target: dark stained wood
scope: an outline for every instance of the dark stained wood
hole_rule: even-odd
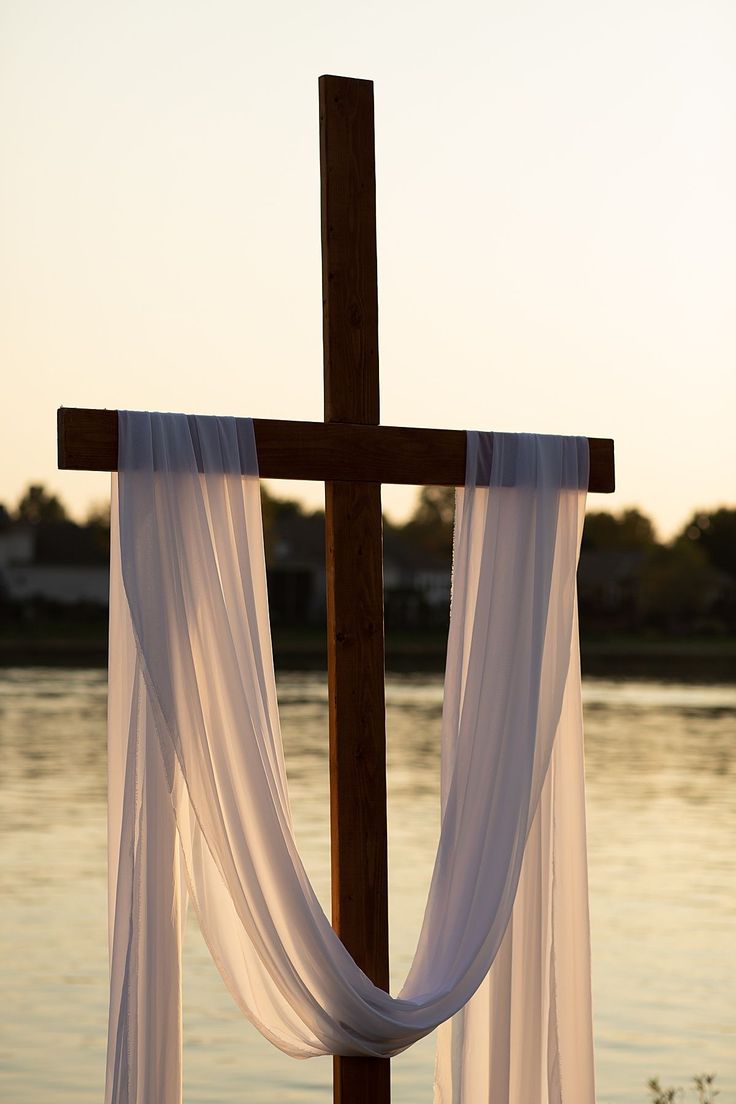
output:
[[[319,78],[323,319],[325,422],[379,423],[378,344],[378,312],[373,81],[326,75]]]
[[[363,972],[386,991],[389,981],[382,527],[380,482],[326,481],[325,494],[331,825],[332,925]],[[319,80],[325,421],[331,423],[368,424],[375,431],[379,418],[378,338],[373,97],[372,82],[323,75]],[[388,1060],[337,1056],[334,1060],[334,1104],[390,1104],[390,1066]]]
[[[118,414],[117,410],[60,407],[57,411],[57,440],[58,468],[64,470],[87,470],[116,471],[118,463]]]
[[[333,882],[332,887],[332,924],[364,972],[383,988],[388,989],[388,931],[383,602],[383,575],[380,484],[327,483],[326,488],[327,617]]]
[[[374,1104],[378,1101],[390,1101],[390,1060],[360,1057],[353,1057],[334,1060],[334,1100],[339,1100],[346,1104]],[[428,1085],[428,1093],[432,1090]]]
[[[266,478],[285,479],[362,481],[400,484],[461,486],[464,482],[465,460],[465,432],[456,430],[254,419],[260,475]],[[58,412],[58,460],[60,469],[113,471],[117,469],[117,411],[73,408],[61,408]],[[610,439],[589,438],[590,458],[589,492],[610,493],[615,489],[614,444]]]

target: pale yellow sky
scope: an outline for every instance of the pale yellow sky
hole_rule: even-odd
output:
[[[320,0],[255,5],[241,0],[110,2],[106,0],[3,0],[0,4],[0,360],[4,385],[0,442],[0,501],[13,505],[29,480],[47,482],[78,513],[108,492],[108,476],[55,471],[55,411],[58,404],[178,410],[311,419],[322,418],[317,76],[324,71],[373,78],[376,98],[382,417],[385,423],[573,433],[616,437],[619,492],[590,501],[598,509],[638,503],[668,537],[695,508],[736,503],[736,329],[736,7],[731,0],[581,0],[457,3]],[[407,512],[414,490],[385,488],[385,507],[396,516]],[[321,496],[321,487],[276,485],[276,492]]]

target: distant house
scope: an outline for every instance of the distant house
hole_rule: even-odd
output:
[[[324,535],[324,517],[320,512],[309,515],[294,511],[283,513],[275,519],[267,534],[267,576],[271,617],[273,625],[325,625],[326,585]],[[401,531],[387,526],[384,533],[384,582],[386,623],[389,628],[445,627],[449,614],[450,580],[450,557],[433,557],[405,538]]]
[[[386,624],[390,628],[442,628],[446,626],[449,616],[451,577],[450,556],[432,555],[407,539],[402,531],[387,528],[384,537],[384,583]]]
[[[291,625],[324,625],[326,613],[326,580],[324,546],[324,520],[321,514],[306,515],[295,511],[280,516],[267,538],[267,577],[271,623],[275,626]]]
[[[33,531],[30,527],[10,524],[0,534],[0,573],[15,564],[25,564],[31,562],[33,558],[35,542]]]
[[[0,533],[0,593],[6,601],[21,604],[38,601],[65,606],[84,604],[102,607],[108,606],[109,584],[108,551],[104,542],[95,530],[65,522],[47,525],[27,526],[13,523]]]
[[[103,609],[108,606],[109,580],[109,537],[105,529],[65,522],[27,525],[7,521],[0,531],[0,598],[20,606],[41,603],[63,606],[84,605]],[[267,576],[271,620],[274,626],[324,626],[326,614],[326,579],[324,545],[324,515],[283,510],[266,534]],[[450,581],[450,559],[431,555],[388,525],[384,537],[384,579],[386,622],[390,628],[445,627],[449,613]]]

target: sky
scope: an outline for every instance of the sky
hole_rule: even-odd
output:
[[[79,516],[109,493],[109,475],[56,471],[55,411],[59,405],[164,410],[317,420],[323,418],[317,77],[326,72],[375,80],[381,408],[385,424],[585,434],[615,438],[618,490],[614,496],[591,496],[589,508],[618,510],[634,503],[652,516],[662,538],[673,536],[695,509],[736,504],[736,7],[731,0],[609,0],[402,2],[191,0],[0,0],[0,502],[13,507],[28,482],[44,482]],[[386,486],[383,505],[395,520],[407,516],[417,491]],[[275,483],[271,490],[320,504],[321,485]]]

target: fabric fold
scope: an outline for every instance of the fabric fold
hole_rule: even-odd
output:
[[[270,639],[256,451],[251,422],[236,419],[121,413],[112,533],[109,727],[111,994],[106,1100],[111,1104],[179,1104],[181,1097],[180,931],[187,896],[225,983],[244,1013],[275,1046],[298,1058],[322,1053],[394,1056],[445,1021],[439,1045],[435,1095],[442,1102],[554,1101],[593,1104],[590,1032],[584,827],[575,575],[588,475],[586,439],[469,433],[466,487],[458,492],[452,602],[442,727],[442,820],[437,856],[416,953],[403,988],[395,998],[371,984],[336,937],[310,885],[295,845],[288,798]],[[482,1067],[489,1087],[479,1092]]]

